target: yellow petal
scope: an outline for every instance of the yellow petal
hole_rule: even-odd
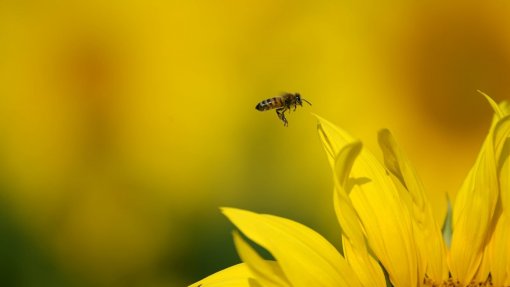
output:
[[[507,101],[503,101],[499,104],[499,108],[503,113],[505,115],[510,115],[510,103]]]
[[[502,202],[502,208],[510,213],[510,137],[510,116],[506,116],[497,123],[495,127],[494,138],[497,161],[498,161],[498,175],[500,186],[500,197]]]
[[[498,162],[499,188],[501,204],[500,216],[488,247],[489,266],[494,286],[510,286],[510,115],[510,105],[507,103],[501,103],[499,106],[504,116],[496,125],[494,129],[494,140],[496,147],[496,155]]]
[[[334,169],[335,165],[336,158],[340,150],[346,145],[351,143],[355,141],[354,138],[344,131],[339,129],[335,126],[329,122],[318,115],[314,114],[319,121],[319,126],[318,128],[319,136],[322,142],[332,169]]]
[[[488,248],[489,265],[491,273],[493,286],[510,286],[510,217],[508,213],[503,213],[499,219]]]
[[[419,255],[421,262],[419,265],[421,271],[420,278],[425,278],[425,274],[435,282],[442,282],[448,279],[448,267],[446,257],[446,248],[443,240],[440,226],[434,216],[427,197],[422,183],[410,162],[399,147],[391,134],[388,130],[381,130],[378,135],[379,143],[383,152],[385,165],[394,176],[396,182],[397,180],[401,185],[395,182],[396,186],[401,186],[404,192],[407,191],[410,196],[410,212],[413,216],[414,224],[414,228]]]
[[[503,117],[504,115],[504,113],[502,109],[500,109],[500,106],[490,97],[486,94],[479,90],[478,91],[479,93],[483,95],[492,107],[495,112],[495,115],[498,119]]]
[[[277,261],[291,285],[297,287],[322,286],[328,287],[339,286],[361,286],[359,281],[345,260],[332,245],[316,232],[296,222],[275,216],[259,214],[247,211],[231,208],[222,208],[223,213],[249,238],[269,251]]]
[[[245,264],[237,264],[213,274],[189,286],[190,287],[250,287],[249,278],[253,277],[247,265]]]
[[[496,164],[491,140],[487,140],[484,145],[475,165],[471,170],[457,195],[453,209],[453,217],[452,224],[453,230],[450,254],[450,268],[453,278],[465,284],[469,283],[473,278],[481,261],[485,242],[495,208],[498,196],[498,192],[496,172]]]
[[[510,134],[510,125],[508,116],[501,118],[501,116],[505,116],[504,111],[498,110],[496,105],[488,98],[496,111],[496,118],[478,156],[475,164],[469,173],[455,199],[453,211],[453,231],[450,255],[450,268],[453,279],[458,280],[465,285],[473,279],[481,262],[489,234],[493,227],[494,214],[499,195],[499,179],[505,178],[498,174],[498,170],[502,165],[500,157],[505,151],[505,145]],[[487,276],[489,275],[478,272],[478,276]],[[504,190],[501,197],[505,197]]]
[[[347,192],[349,183],[350,173],[354,161],[361,150],[362,146],[360,142],[354,142],[354,143],[346,145],[339,153],[336,160],[336,169],[334,201],[336,214],[344,235],[354,246],[355,248],[366,249],[365,239],[360,220],[357,213]]]
[[[417,253],[412,230],[412,222],[407,209],[401,206],[406,203],[401,200],[397,190],[383,167],[370,152],[363,149],[353,165],[350,177],[352,187],[349,192],[349,196],[362,224],[370,247],[386,269],[394,286],[415,286],[420,280],[417,273]],[[335,167],[335,157],[345,145],[353,142],[352,137],[345,132],[318,116],[319,122],[319,133],[331,164]]]
[[[369,254],[365,239],[359,218],[346,191],[349,187],[349,176],[352,166],[362,147],[361,142],[354,142],[345,146],[339,153],[336,159],[336,164],[335,191],[334,195],[335,211],[342,230],[342,238],[344,254],[349,263],[362,282],[362,286],[386,286],[384,274],[378,262]]]
[[[385,276],[383,271],[378,260],[371,255],[366,249],[362,250],[354,248],[350,241],[345,239],[345,237],[342,237],[344,255],[348,260],[350,265],[359,278],[362,283],[362,286],[371,287],[369,286],[378,287],[383,287],[387,286]]]
[[[237,252],[242,260],[250,269],[254,278],[261,286],[272,287],[290,286],[290,284],[286,278],[277,262],[265,260],[258,255],[256,251],[251,248],[249,244],[244,241],[238,232],[234,232],[233,236]]]

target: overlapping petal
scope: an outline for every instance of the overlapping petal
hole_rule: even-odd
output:
[[[267,287],[284,287],[291,286],[280,267],[276,261],[266,260],[259,256],[255,250],[247,243],[241,237],[238,232],[234,232],[234,241],[238,253],[242,261],[247,264],[257,282],[261,285]]]
[[[510,217],[507,211],[500,216],[496,227],[487,250],[488,262],[488,266],[491,272],[492,282],[495,286],[510,286]]]
[[[485,247],[485,243],[494,212],[497,200],[497,182],[494,157],[490,154],[492,149],[488,143],[483,145],[485,152],[481,153],[476,164],[469,174],[458,194],[453,209],[453,232],[450,253],[450,270],[453,278],[465,284],[469,283],[474,277],[481,263],[482,257]]]
[[[396,186],[401,188],[404,193],[401,193],[402,199],[409,195],[409,206],[414,222],[414,234],[418,248],[420,262],[418,266],[420,273],[420,278],[427,278],[433,282],[445,282],[448,278],[448,267],[446,257],[446,248],[442,236],[440,225],[434,217],[422,183],[410,162],[399,147],[391,134],[388,130],[381,130],[378,136],[380,146],[383,152],[385,165],[391,174]]]
[[[384,274],[378,262],[369,252],[365,239],[360,220],[348,195],[348,191],[350,187],[350,173],[355,160],[363,147],[360,142],[354,142],[345,146],[339,153],[336,158],[335,169],[336,174],[335,179],[335,186],[334,201],[335,211],[342,230],[342,238],[344,254],[364,286],[386,286]]]
[[[243,210],[231,208],[222,208],[223,212],[239,229],[244,235],[269,251],[277,262],[291,286],[299,287],[320,286],[328,287],[341,286],[362,286],[356,275],[346,261],[331,244],[316,232],[296,222],[276,216],[255,213]],[[269,270],[263,271],[269,273]]]
[[[509,118],[501,108],[491,99],[486,97],[495,110],[495,117],[489,133],[484,142],[475,164],[470,171],[455,199],[453,210],[453,234],[449,262],[451,274],[454,280],[467,284],[474,279],[487,278],[490,270],[487,264],[482,264],[485,251],[497,219],[496,207],[500,196],[500,179],[505,180],[505,176],[500,176],[501,157],[504,153],[507,140],[510,135],[510,129]]]
[[[496,220],[495,227],[486,251],[485,256],[487,263],[487,268],[490,272],[494,286],[510,286],[510,115],[510,110],[507,102],[502,102],[497,108],[494,129],[494,138],[498,177],[499,181],[499,196],[500,202],[497,206],[496,211]]]
[[[359,217],[359,223],[362,227],[370,248],[381,262],[388,273],[391,281],[396,286],[414,286],[419,283],[417,263],[417,252],[413,234],[412,219],[407,208],[402,208],[405,204],[393,182],[386,172],[384,168],[371,153],[363,148],[351,169],[348,195]],[[353,138],[347,133],[339,129],[321,117],[317,116],[319,120],[319,133],[331,165],[335,168],[337,156],[345,146],[354,142]],[[339,209],[340,213],[344,212]]]
[[[200,286],[209,287],[250,287],[249,278],[253,278],[251,272],[246,264],[242,263],[230,267],[213,274],[189,286],[190,287],[202,287]]]
[[[510,212],[510,141],[509,137],[510,125],[510,115],[506,113],[503,118],[499,120],[494,129],[495,130],[494,135],[496,147],[495,148],[496,152],[497,164],[498,176],[500,188],[500,196],[502,208]]]

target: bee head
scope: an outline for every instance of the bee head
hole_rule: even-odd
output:
[[[304,101],[310,105],[312,104],[305,99],[302,99],[300,94],[298,93],[295,94],[296,99],[296,103],[300,105],[301,107],[302,105],[302,101]]]
[[[302,102],[301,97],[299,93],[296,93],[295,95],[296,99],[296,103],[300,105],[301,106],[302,106]]]

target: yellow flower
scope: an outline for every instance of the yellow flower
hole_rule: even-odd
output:
[[[242,263],[214,274],[192,285],[205,287],[214,286],[386,286],[386,278],[394,286],[510,286],[510,106],[505,103],[499,105],[487,97],[495,112],[494,120],[477,159],[453,202],[451,246],[446,246],[441,229],[444,223],[437,221],[422,184],[414,169],[388,130],[379,131],[378,138],[385,160],[381,163],[357,141],[344,131],[318,116],[319,124],[318,130],[334,174],[334,206],[342,231],[343,255],[318,233],[296,222],[283,218],[231,208],[222,208],[223,212],[245,236],[270,252],[275,260],[265,260],[235,231],[234,241]]]

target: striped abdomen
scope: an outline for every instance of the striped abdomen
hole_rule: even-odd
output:
[[[272,109],[279,108],[284,106],[284,102],[282,97],[272,97],[274,98],[267,99],[257,104],[256,109],[260,111],[263,111]]]

